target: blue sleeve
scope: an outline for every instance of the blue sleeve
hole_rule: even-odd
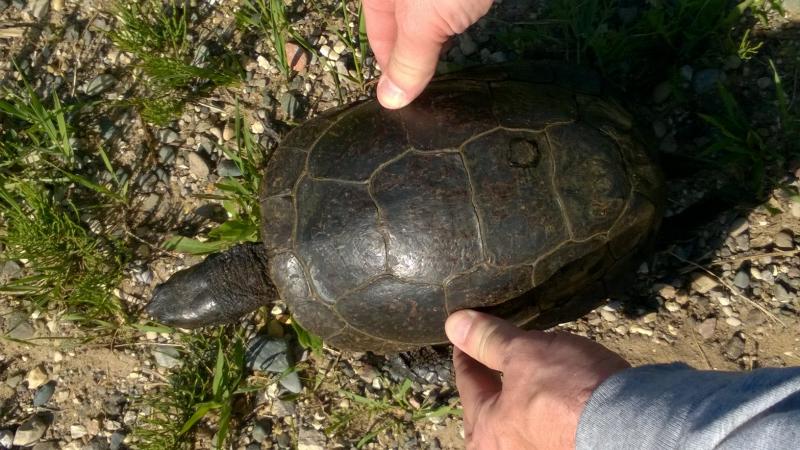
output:
[[[682,364],[643,366],[622,371],[609,378],[592,393],[580,418],[576,438],[576,449],[763,449],[800,449],[800,367],[777,369],[760,369],[745,373],[699,371]]]

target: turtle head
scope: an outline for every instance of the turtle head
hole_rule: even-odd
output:
[[[150,316],[162,323],[183,328],[194,328],[235,322],[243,316],[259,307],[270,303],[277,298],[276,290],[268,276],[268,263],[265,248],[259,243],[249,243],[235,246],[224,252],[211,255],[199,264],[177,272],[164,283],[156,287],[151,300],[146,309]]]

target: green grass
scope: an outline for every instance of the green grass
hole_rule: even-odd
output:
[[[246,372],[244,338],[232,327],[218,327],[209,332],[181,335],[182,351],[182,365],[169,372],[166,386],[155,390],[136,400],[137,407],[151,411],[137,423],[132,432],[135,448],[142,450],[177,450],[194,448],[194,434],[199,423],[204,422],[216,430],[214,447],[221,450],[229,442],[231,427],[235,422],[234,402],[249,390],[244,388]]]
[[[195,254],[205,254],[220,251],[242,242],[257,242],[259,238],[260,211],[258,193],[265,151],[257,142],[255,138],[246,126],[240,114],[235,118],[235,136],[236,148],[224,147],[224,153],[238,166],[241,177],[222,177],[216,184],[217,194],[207,195],[202,198],[220,201],[228,215],[228,220],[209,231],[207,241],[181,236],[174,236],[167,241],[166,247],[171,250]]]
[[[191,34],[196,25],[190,21],[193,11],[188,2],[173,0],[145,0],[140,2],[118,2],[113,5],[111,13],[116,19],[116,26],[109,36],[117,47],[134,55],[144,78],[139,94],[123,103],[137,107],[145,121],[158,125],[164,125],[178,116],[186,104],[205,95],[220,86],[232,85],[240,79],[240,69],[235,55],[228,53],[218,56],[211,56],[196,51],[198,37]]]
[[[125,313],[119,300],[113,293],[122,276],[122,271],[128,256],[124,240],[105,228],[99,220],[112,211],[125,205],[128,187],[116,178],[107,155],[100,147],[93,153],[85,149],[76,149],[71,121],[75,118],[74,108],[66,108],[55,94],[46,104],[26,82],[14,89],[7,89],[0,98],[0,176],[0,240],[5,246],[3,258],[24,261],[24,275],[0,287],[0,292],[14,296],[33,309],[66,312],[64,317],[89,325],[110,326],[125,321]],[[103,183],[95,180],[105,170],[112,182]],[[97,220],[98,225],[94,230],[90,226],[90,219]],[[91,169],[95,171],[95,177],[84,175]]]
[[[380,397],[370,397],[343,390],[338,393],[352,402],[350,407],[333,413],[330,426],[326,429],[326,433],[339,434],[352,439],[356,448],[360,448],[376,439],[381,434],[393,429],[398,429],[409,423],[436,417],[455,416],[461,416],[461,410],[450,404],[440,404],[427,400],[418,405],[413,405],[409,400],[412,384],[411,380],[406,379],[400,384],[392,387]]]

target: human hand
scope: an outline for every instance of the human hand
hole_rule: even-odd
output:
[[[384,107],[394,109],[404,107],[420,94],[434,74],[441,49],[449,37],[462,32],[484,15],[490,8],[493,0],[363,0],[368,39],[383,73],[377,88],[378,99]]]
[[[451,314],[446,323],[447,336],[455,346],[453,356],[457,385],[463,407],[465,436],[468,449],[558,449],[575,448],[575,438],[578,422],[585,405],[595,388],[611,375],[630,366],[623,358],[589,339],[562,332],[524,331],[499,318],[469,310],[462,310]]]

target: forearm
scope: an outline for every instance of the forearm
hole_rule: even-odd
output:
[[[580,420],[576,437],[576,448],[682,448],[797,448],[800,438],[800,368],[778,369],[762,369],[747,373],[698,371],[682,364],[652,365],[626,370],[611,377],[595,390],[587,404]]]

